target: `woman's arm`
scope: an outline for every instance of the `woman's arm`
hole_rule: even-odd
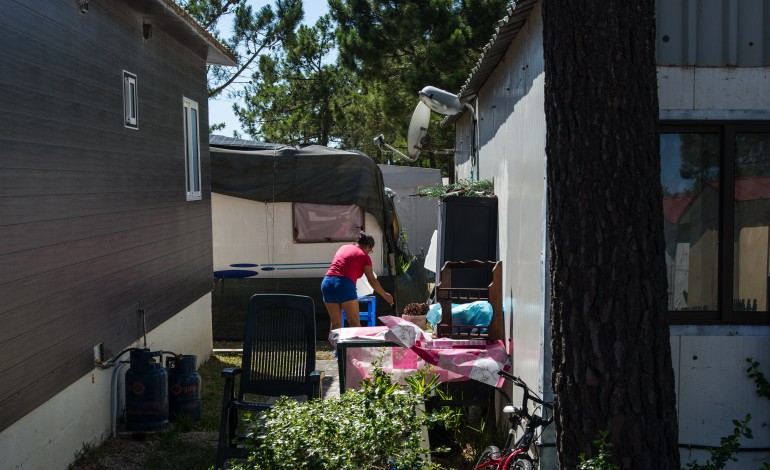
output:
[[[387,292],[383,289],[380,283],[374,274],[372,267],[373,266],[367,265],[364,268],[364,273],[367,279],[367,280],[377,294],[378,293],[389,305],[393,305],[393,296]]]

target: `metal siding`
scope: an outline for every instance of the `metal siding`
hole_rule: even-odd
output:
[[[672,31],[678,31],[682,26],[686,24],[684,20],[683,5],[677,2],[668,2],[665,0],[658,0],[656,3],[656,11],[661,11],[661,2],[668,7],[665,15],[658,15],[657,24],[657,31],[658,43],[657,47],[658,63],[677,63],[679,58],[685,49],[686,43],[683,42],[684,35],[680,34],[671,34]]]
[[[721,0],[702,0],[698,3],[697,22],[694,30],[697,42],[696,64],[703,66],[719,66],[722,60],[728,61],[726,52],[729,42],[723,39],[730,39],[727,33],[727,26],[730,20],[730,16],[724,14],[728,3]],[[690,28],[691,34],[694,29]]]
[[[464,113],[463,117],[457,121],[455,130],[456,134],[456,142],[454,158],[455,168],[455,177],[458,181],[462,179],[470,179],[470,168],[471,136],[473,127],[471,119],[470,113]]]
[[[746,67],[770,65],[770,0],[658,0],[656,4],[657,18],[657,62],[663,65],[733,66]]]
[[[81,14],[75,5],[59,1],[33,2],[4,2],[4,14],[0,21],[0,43],[15,45],[0,50],[0,84],[5,92],[0,97],[0,141],[4,151],[0,167],[0,265],[6,267],[0,283],[0,357],[0,431],[93,369],[93,346],[102,342],[107,356],[115,354],[143,334],[137,311],[140,301],[145,310],[150,331],[211,291],[211,213],[207,190],[201,202],[185,203],[182,119],[182,95],[199,101],[200,129],[208,128],[205,60],[158,27],[150,41],[141,38],[142,16],[123,2],[92,3],[87,14]],[[122,70],[138,74],[139,95],[139,130],[123,127]],[[202,186],[207,189],[210,179],[208,145],[201,143]]]
[[[550,385],[544,387],[544,377],[550,378],[550,364],[544,364],[544,347],[549,347],[550,343],[546,344],[545,331],[548,327],[544,304],[546,271],[544,260],[545,252],[545,163],[544,69],[542,47],[542,25],[539,8],[535,8],[499,65],[479,92],[478,106],[481,126],[480,139],[480,178],[493,178],[499,202],[499,254],[503,263],[505,326],[508,337],[513,340],[514,373],[521,376],[530,385],[550,394]]]
[[[763,62],[763,54],[770,50],[768,43],[770,43],[770,36],[767,31],[770,31],[770,22],[767,21],[770,8],[764,8],[763,5],[764,0],[742,0],[743,7],[738,12],[739,17],[738,22],[738,44],[744,44],[748,47],[737,48],[738,59],[738,63],[749,65],[761,65],[769,62]]]

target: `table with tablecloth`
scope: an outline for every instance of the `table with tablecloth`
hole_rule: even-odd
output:
[[[358,387],[361,381],[368,377],[375,362],[401,384],[404,378],[430,365],[441,382],[456,382],[472,380],[497,388],[502,387],[503,379],[496,373],[501,370],[511,372],[510,356],[502,341],[490,341],[478,338],[468,339],[434,338],[432,334],[399,317],[388,316],[378,318],[386,326],[335,329],[331,332],[329,338],[332,345],[337,351],[340,376],[340,391],[344,392],[347,387]]]

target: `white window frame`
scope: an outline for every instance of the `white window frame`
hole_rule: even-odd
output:
[[[124,126],[129,129],[138,130],[138,98],[137,77],[136,75],[125,70],[123,70],[123,86],[124,108]]]
[[[183,96],[183,114],[184,136],[185,162],[186,188],[186,197],[187,201],[202,200],[201,181],[200,148],[199,116],[198,103]]]

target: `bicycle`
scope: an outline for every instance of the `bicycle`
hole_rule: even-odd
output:
[[[503,412],[509,415],[510,428],[502,450],[495,446],[488,446],[482,454],[473,470],[533,470],[537,461],[530,456],[529,449],[536,436],[536,432],[541,426],[544,428],[553,422],[553,404],[542,400],[535,392],[531,390],[523,380],[500,370],[499,374],[524,390],[521,408],[511,404],[504,407]],[[516,431],[525,419],[526,423],[522,436],[511,447]],[[527,406],[530,400],[538,405],[536,409],[542,410],[540,415],[530,414]]]

